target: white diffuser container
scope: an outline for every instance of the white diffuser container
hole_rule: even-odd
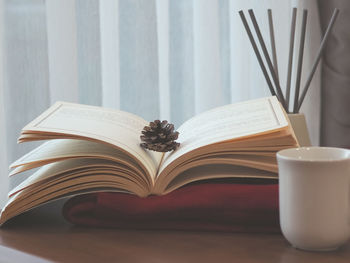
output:
[[[303,113],[289,113],[288,116],[292,127],[298,140],[301,147],[310,146],[311,146],[310,138],[309,135],[308,131],[305,117]]]

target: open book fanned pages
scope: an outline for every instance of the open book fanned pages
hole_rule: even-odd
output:
[[[298,146],[298,143],[283,108],[275,97],[268,97],[219,107],[191,118],[178,128],[180,146],[174,152],[162,153],[145,150],[140,147],[140,137],[142,128],[150,123],[135,115],[121,111],[92,106],[62,102],[57,102],[33,121],[24,127],[18,140],[20,143],[41,140],[45,142],[13,163],[11,167],[10,176],[20,176],[22,172],[33,169],[32,174],[16,187],[9,192],[9,199],[1,213],[0,224],[23,212],[50,201],[69,196],[91,192],[108,191],[124,192],[143,197],[150,195],[163,195],[185,185],[196,181],[223,178],[264,178],[269,181],[278,179],[275,153],[282,149]]]

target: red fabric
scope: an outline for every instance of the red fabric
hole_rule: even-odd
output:
[[[278,184],[237,184],[209,183],[207,184],[189,185],[163,196],[150,196],[146,198],[142,198],[127,194],[110,192],[89,194],[73,197],[64,204],[63,211],[64,217],[73,224],[97,227],[107,227],[139,229],[161,229],[184,230],[226,231],[243,232],[279,232],[278,195]]]

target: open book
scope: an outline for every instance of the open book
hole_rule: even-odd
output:
[[[278,150],[299,145],[283,109],[275,97],[267,97],[216,108],[193,117],[178,128],[180,145],[174,152],[162,153],[145,150],[140,147],[140,137],[143,127],[150,123],[145,120],[127,112],[71,103],[58,102],[22,129],[18,142],[46,140],[43,144],[14,162],[11,166],[10,176],[21,176],[19,173],[36,168],[31,176],[9,192],[9,199],[0,216],[0,224],[25,211],[47,202],[68,196],[97,191],[115,191],[133,194],[143,197],[150,195],[163,195],[192,182],[202,180],[233,177],[277,179],[277,165],[275,155]]]

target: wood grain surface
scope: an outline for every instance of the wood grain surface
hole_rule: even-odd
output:
[[[301,263],[306,262],[310,263],[315,262],[319,263],[326,262],[350,262],[350,242],[335,252],[324,252],[320,253],[300,251],[291,247],[281,234],[249,234],[206,232],[154,231],[123,230],[76,227],[64,222],[59,212],[47,214],[41,212],[39,208],[18,217],[0,229],[0,262],[7,262],[87,262],[241,262],[280,262],[287,263],[296,262]]]

